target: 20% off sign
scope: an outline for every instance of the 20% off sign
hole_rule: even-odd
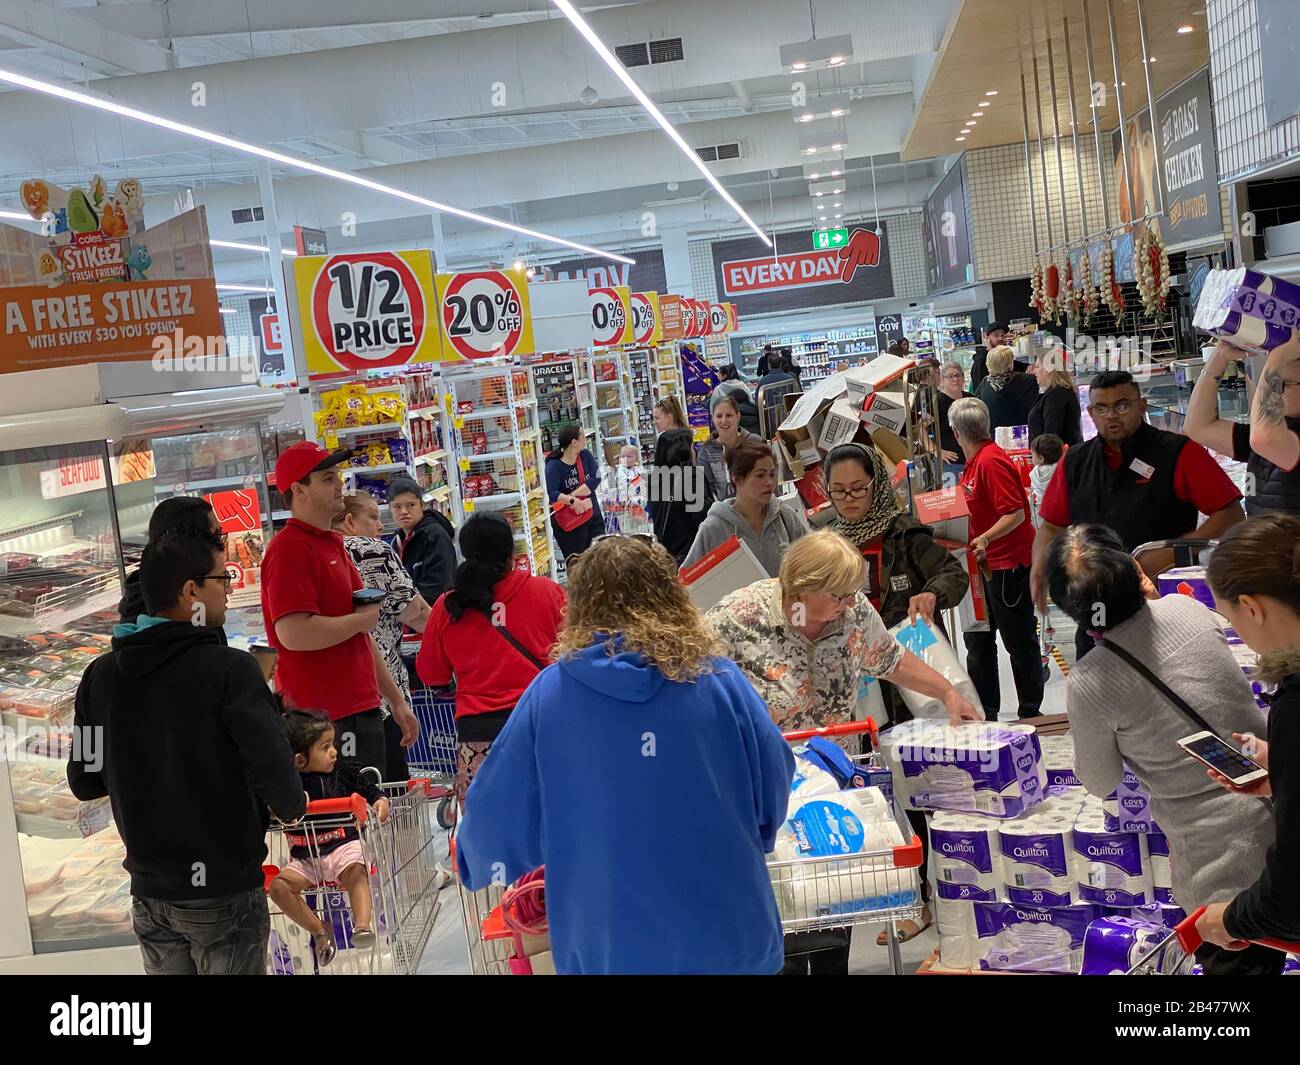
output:
[[[507,271],[481,271],[438,276],[440,324],[446,341],[462,358],[475,359],[533,353],[533,337],[526,279]]]
[[[633,333],[630,289],[626,287],[599,287],[589,291],[592,323],[593,345],[598,347],[619,345],[632,342]]]

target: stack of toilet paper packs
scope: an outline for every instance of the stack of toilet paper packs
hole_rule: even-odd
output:
[[[1300,325],[1300,286],[1247,268],[1242,267],[1228,270],[1212,270],[1204,283],[1195,310],[1193,324],[1197,329],[1211,334],[1254,354],[1266,353],[1290,338],[1293,327]]]
[[[1150,816],[1149,798],[1128,771],[1119,790],[1105,801],[1085,793],[1073,772],[1073,745],[1070,735],[1035,737],[1036,773],[1047,782],[1039,798],[1018,810],[1014,816],[993,816],[953,802],[951,794],[938,796],[946,805],[930,814],[930,872],[942,968],[1078,974],[1084,969],[1086,939],[1092,923],[1114,916],[1135,922],[1110,929],[1105,947],[1116,958],[1122,942],[1140,947],[1154,938],[1150,928],[1171,927],[1183,915],[1172,902],[1167,842]],[[912,797],[933,798],[933,793],[899,773],[894,783]],[[893,764],[902,765],[914,755],[900,752]],[[998,748],[985,747],[991,764]],[[1017,733],[1023,726],[997,727]]]
[[[811,928],[822,919],[842,915],[920,905],[919,872],[913,868],[895,868],[892,858],[893,849],[907,843],[894,814],[889,795],[877,785],[842,789],[841,784],[864,779],[860,771],[827,772],[805,748],[795,748],[796,766],[787,819],[779,831],[769,867],[779,910],[784,920],[805,921]]]

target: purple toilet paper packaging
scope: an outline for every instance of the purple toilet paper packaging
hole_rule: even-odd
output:
[[[1146,834],[1148,862],[1156,901],[1165,904],[1173,904],[1171,868],[1168,841],[1164,834],[1157,829]]]
[[[894,770],[895,790],[905,808],[975,813],[998,818],[1013,818],[1043,802],[1047,785],[1037,736],[1031,726],[992,723],[955,726],[933,721],[916,720],[891,728],[885,752]]]
[[[1290,338],[1292,328],[1300,324],[1300,286],[1241,266],[1231,270],[1213,270],[1206,279],[1193,318],[1193,326],[1254,354],[1266,353]]]
[[[1009,822],[1000,827],[999,836],[1007,898],[1014,904],[1055,907],[1068,906],[1079,901],[1070,826],[1064,823],[1056,825],[1039,824],[1031,822]]]
[[[1107,830],[1102,822],[1093,818],[1082,817],[1074,826],[1073,837],[1081,900],[1107,906],[1124,907],[1141,906],[1155,901],[1154,890],[1146,858],[1143,833]]]
[[[974,903],[973,907],[976,942],[975,955],[981,970],[1078,974],[1082,965],[1084,940],[1090,923],[1096,918],[1098,912],[1095,906],[1083,904],[1055,908],[1017,905],[1010,903]]]
[[[997,842],[997,822],[972,815],[937,812],[930,820],[929,828],[931,873],[939,896],[946,899],[973,901],[998,901],[1002,886],[1002,879]]]
[[[1081,975],[1123,975],[1152,951],[1167,937],[1168,929],[1147,910],[1133,910],[1134,916],[1112,915],[1101,916],[1089,923],[1083,943]]]
[[[1107,830],[1119,832],[1138,832],[1147,833],[1158,828],[1151,808],[1150,795],[1133,772],[1126,767],[1119,788],[1103,801],[1104,821]]]

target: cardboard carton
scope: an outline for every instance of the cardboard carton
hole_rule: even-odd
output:
[[[964,492],[957,484],[956,486],[916,495],[914,499],[915,515],[919,521],[932,527],[936,537],[965,544],[969,541],[969,511]]]
[[[886,428],[878,427],[869,427],[871,441],[886,457],[893,466],[901,462],[905,462],[909,454],[908,446],[899,435]]]
[[[915,360],[887,354],[882,354],[873,359],[864,366],[851,368],[843,373],[844,385],[850,398],[855,398],[860,402],[865,400],[869,395],[901,377],[906,370],[916,365]]]
[[[828,452],[837,446],[854,440],[862,426],[862,411],[859,405],[846,398],[835,400],[822,416],[822,428],[817,440],[818,447],[824,452]]]
[[[871,428],[884,428],[900,436],[906,431],[908,415],[908,403],[906,395],[900,392],[876,391],[866,397],[863,402],[861,418]]]
[[[731,592],[768,577],[766,572],[746,544],[732,536],[693,564],[680,570],[679,577],[696,607],[703,612],[708,610]]]

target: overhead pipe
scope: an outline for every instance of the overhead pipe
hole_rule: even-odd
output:
[[[1100,126],[1097,111],[1097,101],[1094,89],[1096,82],[1094,55],[1088,11],[1088,0],[1081,0],[1081,6],[1086,54],[1089,98],[1095,145],[1095,158],[1102,204],[1102,223],[1103,233],[1110,232],[1110,212],[1108,183],[1104,165]]]
[[[1047,51],[1055,151],[1058,170],[1058,188],[1062,212],[1063,245],[1068,248],[1069,238],[1068,210],[1066,202],[1057,98],[1055,79],[1054,51],[1049,29],[1047,39]]]
[[[1053,245],[1053,231],[1050,210],[1050,198],[1046,170],[1046,156],[1043,138],[1043,126],[1041,112],[1041,98],[1037,57],[1032,59],[1032,65],[1035,89],[1036,117],[1040,167],[1041,171],[1044,197],[1045,218],[1047,231],[1047,246],[1050,251]]]
[[[1024,152],[1030,211],[1031,231],[1034,256],[1038,257],[1039,245],[1034,188],[1029,142],[1030,143],[1027,108],[1027,97],[1024,73],[1021,73],[1020,79],[1022,110],[1022,117],[1024,133]]]
[[[1063,35],[1072,131],[1073,151],[1075,163],[1075,172],[1081,218],[1082,231],[1085,241],[1089,232],[1085,194],[1082,182],[1082,169],[1078,135],[1078,116],[1076,99],[1073,92],[1074,84],[1070,34],[1068,17],[1062,17]]]
[[[1156,203],[1156,215],[1165,214],[1165,202],[1163,180],[1163,151],[1160,133],[1157,127],[1155,105],[1150,69],[1151,59],[1149,51],[1143,0],[1136,0],[1136,8],[1148,106],[1148,112],[1151,120],[1154,157]]]
[[[1124,106],[1122,95],[1122,83],[1119,63],[1113,0],[1106,0],[1108,29],[1114,80],[1113,84],[1115,92],[1119,125],[1128,210],[1129,222],[1134,220],[1135,213],[1133,199],[1133,189]]]

